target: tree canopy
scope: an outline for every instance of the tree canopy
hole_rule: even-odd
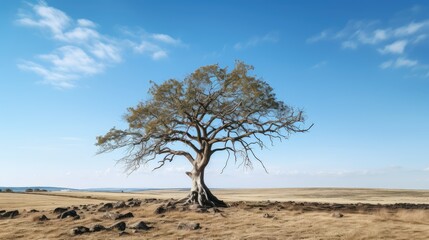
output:
[[[121,148],[127,148],[127,153],[120,161],[126,164],[128,170],[133,171],[149,161],[156,160],[160,163],[155,169],[162,167],[168,161],[172,161],[177,157],[185,157],[194,167],[194,172],[203,172],[210,160],[212,155],[220,151],[225,151],[236,160],[242,160],[243,165],[251,167],[254,160],[262,162],[254,152],[255,148],[264,148],[268,140],[271,144],[276,140],[288,139],[291,133],[308,131],[312,127],[303,128],[304,118],[303,111],[292,107],[277,99],[273,89],[265,81],[250,74],[253,67],[242,62],[236,62],[234,69],[222,68],[218,64],[205,66],[199,68],[183,80],[170,79],[158,85],[153,82],[149,92],[149,99],[129,108],[125,117],[129,127],[122,130],[113,128],[103,136],[97,137],[97,144],[100,148],[100,152],[106,152]]]

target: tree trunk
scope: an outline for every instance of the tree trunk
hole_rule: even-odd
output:
[[[185,172],[192,180],[192,185],[189,196],[185,204],[197,204],[202,207],[227,207],[227,204],[214,196],[206,185],[204,181],[204,168],[199,170],[194,168],[192,172]]]

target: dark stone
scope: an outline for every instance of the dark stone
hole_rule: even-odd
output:
[[[139,207],[141,205],[141,201],[137,199],[133,199],[132,201],[128,201],[127,205],[130,207]]]
[[[84,233],[90,232],[89,228],[83,226],[80,226],[76,227],[72,229],[71,229],[70,233],[72,234],[70,235],[80,235]]]
[[[63,219],[69,217],[74,217],[78,216],[77,212],[74,210],[70,210],[65,212],[63,212],[60,216],[59,214],[58,218]]]
[[[134,200],[135,199],[131,198],[126,201],[129,202],[130,202]]]
[[[113,204],[111,203],[107,203],[105,204],[100,208],[97,210],[100,212],[105,212],[112,209],[113,208]]]
[[[201,228],[200,224],[198,223],[179,223],[177,227],[177,229],[182,230],[196,230]]]
[[[125,214],[119,214],[119,216],[117,217],[118,218],[113,220],[120,220],[126,218],[131,218],[135,216],[130,212],[129,212]]]
[[[111,219],[115,220],[118,219],[119,215],[119,213],[110,212],[106,212],[103,216],[103,218],[107,219]]]
[[[55,208],[53,212],[56,214],[61,214],[66,211],[68,210],[68,208],[58,207],[56,208]]]
[[[95,224],[97,225],[94,225],[91,229],[92,232],[96,232],[106,230],[106,229],[103,225],[99,224]]]
[[[14,210],[12,211],[8,211],[2,214],[1,217],[6,218],[13,218],[18,215],[19,215],[19,211],[18,210]]]
[[[147,226],[147,224],[145,222],[141,221],[140,221],[136,223],[131,225],[129,228],[139,230],[148,230],[152,227]]]
[[[162,214],[166,212],[167,211],[165,207],[163,206],[165,205],[162,205],[158,207],[155,209],[155,214]]]
[[[116,209],[117,208],[123,208],[127,206],[124,201],[118,201],[118,203],[117,201],[113,207]]]
[[[0,210],[0,215],[4,213],[5,212],[7,211],[3,210]]]
[[[148,198],[144,200],[146,204],[147,203],[157,202],[157,199],[155,198]]]
[[[118,230],[120,231],[124,231],[126,228],[126,223],[122,221],[117,223],[116,223],[109,228],[110,229]]]
[[[265,218],[273,218],[274,216],[270,214],[266,213],[262,216]]]
[[[28,212],[31,213],[39,212],[39,211],[35,209],[32,209]]]
[[[44,221],[51,220],[47,217],[45,216],[47,215],[41,215],[43,216],[40,216],[36,219],[39,221]]]

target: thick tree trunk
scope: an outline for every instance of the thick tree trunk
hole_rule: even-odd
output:
[[[189,196],[185,204],[197,204],[202,207],[227,207],[227,204],[214,196],[206,185],[204,181],[204,169],[199,170],[195,169],[191,172],[187,172],[187,174],[192,180],[192,185]]]

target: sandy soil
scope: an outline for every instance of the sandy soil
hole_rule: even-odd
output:
[[[18,210],[20,214],[12,218],[0,218],[0,239],[115,239],[119,238],[134,239],[429,239],[429,204],[429,191],[367,189],[248,189],[244,190],[218,190],[214,191],[217,196],[229,203],[231,207],[224,209],[190,209],[177,205],[171,205],[171,198],[179,199],[187,194],[183,191],[150,191],[135,193],[64,192],[38,193],[0,193],[0,211]],[[124,200],[127,205],[130,198],[143,200],[140,206],[118,208],[107,211],[111,213],[125,214],[131,212],[134,217],[115,220],[107,217],[106,212],[97,211],[106,203]],[[125,232],[129,234],[120,236],[121,230],[107,230],[74,235],[70,231],[77,226],[91,227],[98,223],[108,227],[123,220],[127,226]],[[59,220],[53,210],[58,207],[75,208],[81,219],[66,218]],[[134,230],[128,227],[142,220],[152,229],[146,230]],[[178,229],[179,223],[188,224],[200,223],[200,228],[195,230]],[[159,214],[154,211],[162,205],[167,211]],[[42,214],[51,219],[44,221],[37,220]],[[393,204],[395,203],[415,203],[413,204]],[[31,212],[32,208],[39,212]]]

